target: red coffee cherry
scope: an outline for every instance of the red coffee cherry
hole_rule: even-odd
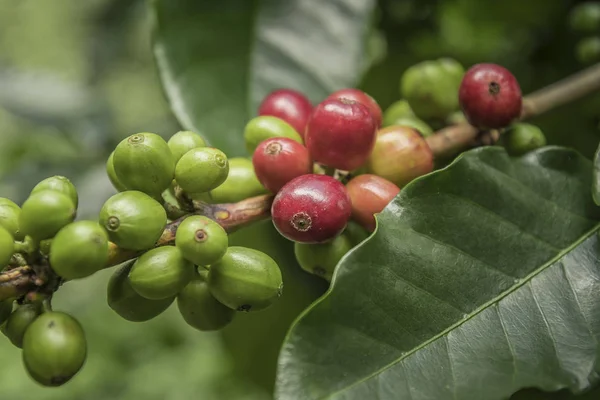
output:
[[[264,115],[277,117],[285,121],[289,124],[304,138],[305,127],[313,107],[309,99],[299,92],[291,89],[278,89],[267,95],[259,107],[258,113],[259,117]]]
[[[376,227],[375,214],[380,213],[400,191],[400,188],[393,183],[379,176],[370,174],[363,174],[352,179],[347,183],[346,188],[351,199],[352,207],[352,218],[370,232],[374,231]]]
[[[356,169],[365,163],[375,143],[376,131],[376,124],[368,108],[363,104],[352,100],[342,99],[327,99],[314,108],[306,128],[305,137],[305,143],[313,160],[326,166],[342,170],[349,171]]]
[[[273,193],[277,193],[286,183],[299,176],[312,173],[313,164],[306,147],[291,139],[287,138],[272,138],[261,142],[254,152],[252,160],[255,172],[258,179],[265,188]]]
[[[345,99],[360,102],[368,108],[372,115],[378,129],[382,124],[382,112],[381,108],[374,98],[369,95],[363,91],[355,88],[345,88],[332,93],[326,99]]]
[[[459,91],[459,102],[462,110],[470,124],[481,129],[499,129],[507,126],[521,115],[522,103],[522,93],[518,82],[512,73],[504,67],[494,64],[484,63],[475,65],[468,70],[463,78]]]
[[[351,215],[351,200],[344,185],[332,177],[325,175],[308,174],[296,178],[286,184],[278,193],[273,202],[271,210],[273,223],[281,235],[292,241],[302,243],[322,243],[333,239],[343,231]]]

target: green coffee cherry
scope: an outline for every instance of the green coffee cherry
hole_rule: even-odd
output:
[[[414,65],[406,70],[402,76],[400,84],[400,90],[403,97],[407,100],[415,114],[420,118],[426,119],[445,119],[447,115],[458,109],[458,92],[465,69],[455,60],[444,58],[443,59],[424,61]]]
[[[284,137],[303,143],[302,137],[293,127],[283,120],[273,116],[259,116],[250,120],[246,125],[244,131],[244,136],[248,153],[252,155],[257,146],[263,141],[269,138],[278,137]]]
[[[281,294],[283,285],[281,272],[276,262],[266,254],[253,249],[236,246],[231,246],[221,260],[211,266],[208,275],[208,284],[210,292],[218,301],[234,310],[241,311],[258,311],[269,307]]]
[[[331,241],[326,243],[316,244],[311,244],[295,243],[294,248],[295,257],[302,269],[305,271],[323,278],[328,281],[331,281],[335,268],[341,259],[353,246],[349,237],[345,234],[341,234]]]
[[[114,166],[114,150],[108,158],[106,164],[106,172],[109,179],[111,183],[116,190],[120,192],[127,190],[126,186],[120,181],[116,174]]]
[[[1,269],[8,264],[14,252],[14,239],[12,235],[4,228],[0,226],[0,269]]]
[[[149,300],[139,295],[131,286],[128,277],[134,263],[133,261],[124,265],[115,271],[108,282],[107,289],[107,302],[110,308],[125,320],[132,322],[144,322],[153,319],[165,311],[173,302],[175,297],[158,300]]]
[[[6,300],[0,301],[0,325],[4,324],[11,314],[12,312],[14,299],[8,299]]]
[[[8,319],[4,328],[4,333],[14,346],[22,349],[24,336],[27,329],[38,317],[41,313],[41,306],[38,304],[24,304],[19,306],[12,313]]]
[[[183,257],[179,249],[173,246],[163,246],[148,251],[138,258],[134,264],[129,274],[129,281],[132,288],[141,296],[153,300],[159,300],[173,297],[190,282],[194,275],[194,265]]]
[[[235,311],[227,307],[218,301],[211,295],[206,282],[199,278],[193,280],[178,294],[177,299],[178,310],[187,324],[196,329],[202,331],[213,331],[221,329],[230,323],[234,317]]]
[[[176,246],[181,252],[184,258],[196,265],[200,265],[204,266],[213,264],[223,257],[228,247],[228,239],[227,232],[216,222],[205,216],[194,215],[186,218],[180,223],[176,233]]]
[[[348,237],[352,245],[352,247],[356,246],[361,243],[365,240],[370,236],[369,232],[360,225],[360,224],[353,220],[350,220],[347,225],[343,233],[344,236]]]
[[[100,212],[99,223],[106,229],[110,241],[125,249],[134,250],[143,250],[152,248],[162,234],[167,221],[167,215],[162,205],[146,194],[138,191],[126,191],[114,195],[105,202]]]
[[[46,190],[54,190],[62,193],[68,196],[72,201],[76,209],[78,206],[78,194],[75,187],[69,179],[63,176],[57,176],[59,175],[47,178],[41,181],[32,189],[31,194]]]
[[[266,189],[262,186],[257,177],[251,160],[246,158],[229,158],[229,173],[225,181],[219,186],[210,192],[210,202],[215,204],[220,203],[234,203],[250,197],[256,196],[267,193]]]
[[[207,192],[214,189],[223,183],[227,178],[229,171],[229,164],[226,155],[221,151],[215,148],[204,147],[193,149],[184,154],[177,163],[175,170],[175,178],[180,187],[187,193],[191,195]]]
[[[589,1],[577,5],[572,9],[569,15],[569,26],[574,31],[584,33],[597,33],[600,29],[600,3],[598,2]]]
[[[4,227],[16,240],[21,240],[25,237],[21,233],[19,227],[19,220],[21,209],[17,204],[6,198],[0,198],[0,226]]]
[[[410,106],[406,100],[398,100],[390,105],[383,113],[383,127],[394,125],[396,125],[395,120],[405,117],[415,117],[414,113]]]
[[[590,36],[592,37],[583,38],[577,43],[575,51],[577,60],[583,64],[591,64],[600,61],[600,36]]]
[[[127,189],[140,191],[153,196],[158,196],[171,185],[174,174],[175,162],[167,143],[161,136],[151,133],[139,133],[130,136],[119,143],[115,149],[113,159],[113,163],[117,178]]]
[[[23,339],[22,354],[24,364],[31,377],[39,383],[45,386],[60,386],[67,382],[82,368],[87,356],[87,344],[84,332],[79,322],[68,314],[60,312],[48,312],[41,315],[30,324],[26,331]]]
[[[416,117],[401,117],[396,119],[393,125],[404,126],[410,127],[417,130],[424,137],[430,136],[433,132],[433,129],[426,123],[420,119]]]
[[[91,275],[107,266],[109,254],[108,236],[104,229],[96,222],[92,221],[77,221],[61,229],[54,238],[51,245],[50,260],[51,267],[58,275],[67,280],[80,279]]]
[[[176,163],[180,160],[182,156],[190,150],[201,147],[206,147],[206,143],[204,139],[198,134],[194,132],[190,131],[179,131],[172,136],[167,142],[173,156],[175,163]]]
[[[19,220],[19,225],[21,233],[30,236],[36,240],[41,240],[51,238],[63,227],[73,221],[76,215],[76,208],[70,197],[60,192],[52,190],[43,190],[30,195],[28,199],[23,203]]]
[[[518,156],[546,145],[546,139],[541,129],[534,125],[525,123],[516,123],[511,126],[509,130],[504,133],[503,138],[503,142],[508,153],[515,156]]]

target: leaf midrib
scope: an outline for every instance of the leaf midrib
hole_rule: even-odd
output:
[[[482,312],[500,301],[528,283],[535,277],[572,251],[591,236],[597,232],[600,227],[600,222],[594,226],[594,227],[568,247],[564,249],[549,261],[534,270],[520,281],[509,289],[488,301],[473,311],[465,318],[448,327],[443,331],[427,340],[418,346],[406,352],[400,357],[367,376],[345,387],[330,394],[322,399],[331,399],[340,394],[378,375],[382,372],[401,362],[413,354],[445,336],[452,331],[470,320]]]

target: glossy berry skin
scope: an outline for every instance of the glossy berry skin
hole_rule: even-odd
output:
[[[263,186],[272,193],[277,193],[286,183],[299,176],[311,173],[313,165],[307,148],[296,141],[286,138],[272,138],[261,142],[254,152],[252,160],[257,177]]]
[[[417,177],[428,173],[432,171],[434,166],[433,161],[433,154],[427,143],[418,131],[412,128],[404,126],[389,126],[378,131],[376,143],[367,164],[367,172],[376,175],[380,176],[392,182],[398,186],[402,187]]]
[[[503,135],[502,140],[507,151],[510,155],[519,156],[546,145],[546,137],[540,128],[534,125],[526,123],[514,123]]]
[[[301,93],[295,90],[289,89],[278,89],[268,94],[259,107],[258,116],[273,116],[281,119],[291,125],[303,138],[306,125],[313,107],[309,99]]]
[[[513,74],[501,65],[485,63],[475,65],[467,71],[461,83],[459,91],[459,102],[462,110],[470,124],[481,129],[497,129],[505,127],[520,116],[522,105],[522,93],[519,85]]]
[[[294,253],[297,261],[301,268],[305,271],[320,277],[328,281],[331,281],[335,269],[342,257],[353,248],[352,242],[348,235],[344,232],[331,241],[319,244],[314,244],[294,243]]]
[[[351,179],[346,186],[349,195],[352,203],[352,218],[358,222],[366,229],[370,232],[374,231],[376,227],[375,214],[380,213],[400,191],[399,187],[393,183],[381,177],[370,174],[364,174]]]
[[[322,243],[333,239],[343,231],[351,215],[351,201],[346,189],[340,182],[329,176],[323,175],[307,174],[294,179],[286,184],[278,193],[273,202],[271,210],[273,223],[281,235],[292,241],[302,243]]]
[[[344,99],[328,99],[316,106],[307,125],[305,140],[310,154],[314,161],[329,167],[347,171],[355,170],[364,164],[369,156],[375,142],[377,125],[367,106],[355,101]]]
[[[22,357],[26,370],[33,379],[42,385],[54,387],[63,385],[71,379],[83,366],[87,357],[87,344],[83,328],[75,318],[63,312],[46,312],[34,320],[29,326],[25,332],[22,345],[23,350]]]
[[[9,262],[13,254],[14,250],[14,239],[10,232],[1,226],[0,227],[0,268],[4,268]]]
[[[215,204],[224,203],[234,203],[252,197],[267,193],[267,191],[260,182],[257,177],[251,159],[243,157],[228,158],[229,166],[229,172],[225,181],[219,186],[208,193],[203,194],[197,199]],[[190,196],[194,199],[194,196]]]
[[[358,102],[364,105],[369,109],[378,129],[382,124],[382,112],[381,108],[374,98],[369,95],[363,91],[359,89],[353,88],[346,88],[334,92],[327,97],[327,99],[344,99]]]

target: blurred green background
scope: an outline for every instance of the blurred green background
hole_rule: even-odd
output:
[[[114,192],[104,172],[104,161],[119,140],[138,131],[151,131],[167,136],[180,129],[164,98],[151,51],[151,21],[144,0],[0,0],[0,195],[21,203],[38,180],[57,173],[71,178],[80,192],[80,217],[94,218],[103,202]],[[263,391],[232,372],[233,364],[217,334],[203,334],[186,327],[173,309],[149,323],[135,324],[121,320],[106,306],[105,291],[109,270],[73,284],[66,284],[57,294],[54,308],[64,310],[80,319],[88,335],[90,351],[86,367],[70,384],[58,389],[43,389],[29,380],[19,362],[20,353],[5,340],[0,340],[0,399],[157,399],[208,399],[269,398]],[[566,14],[577,1],[521,0],[486,1],[476,0],[380,0],[369,42],[369,55],[373,63],[360,85],[385,107],[398,99],[398,80],[405,69],[418,61],[445,56],[454,57],[467,66],[477,62],[497,62],[513,70],[526,94],[585,67],[576,60],[574,49],[581,37],[568,28]],[[590,158],[599,142],[600,95],[595,95],[533,120],[544,129],[549,143],[574,147]]]

